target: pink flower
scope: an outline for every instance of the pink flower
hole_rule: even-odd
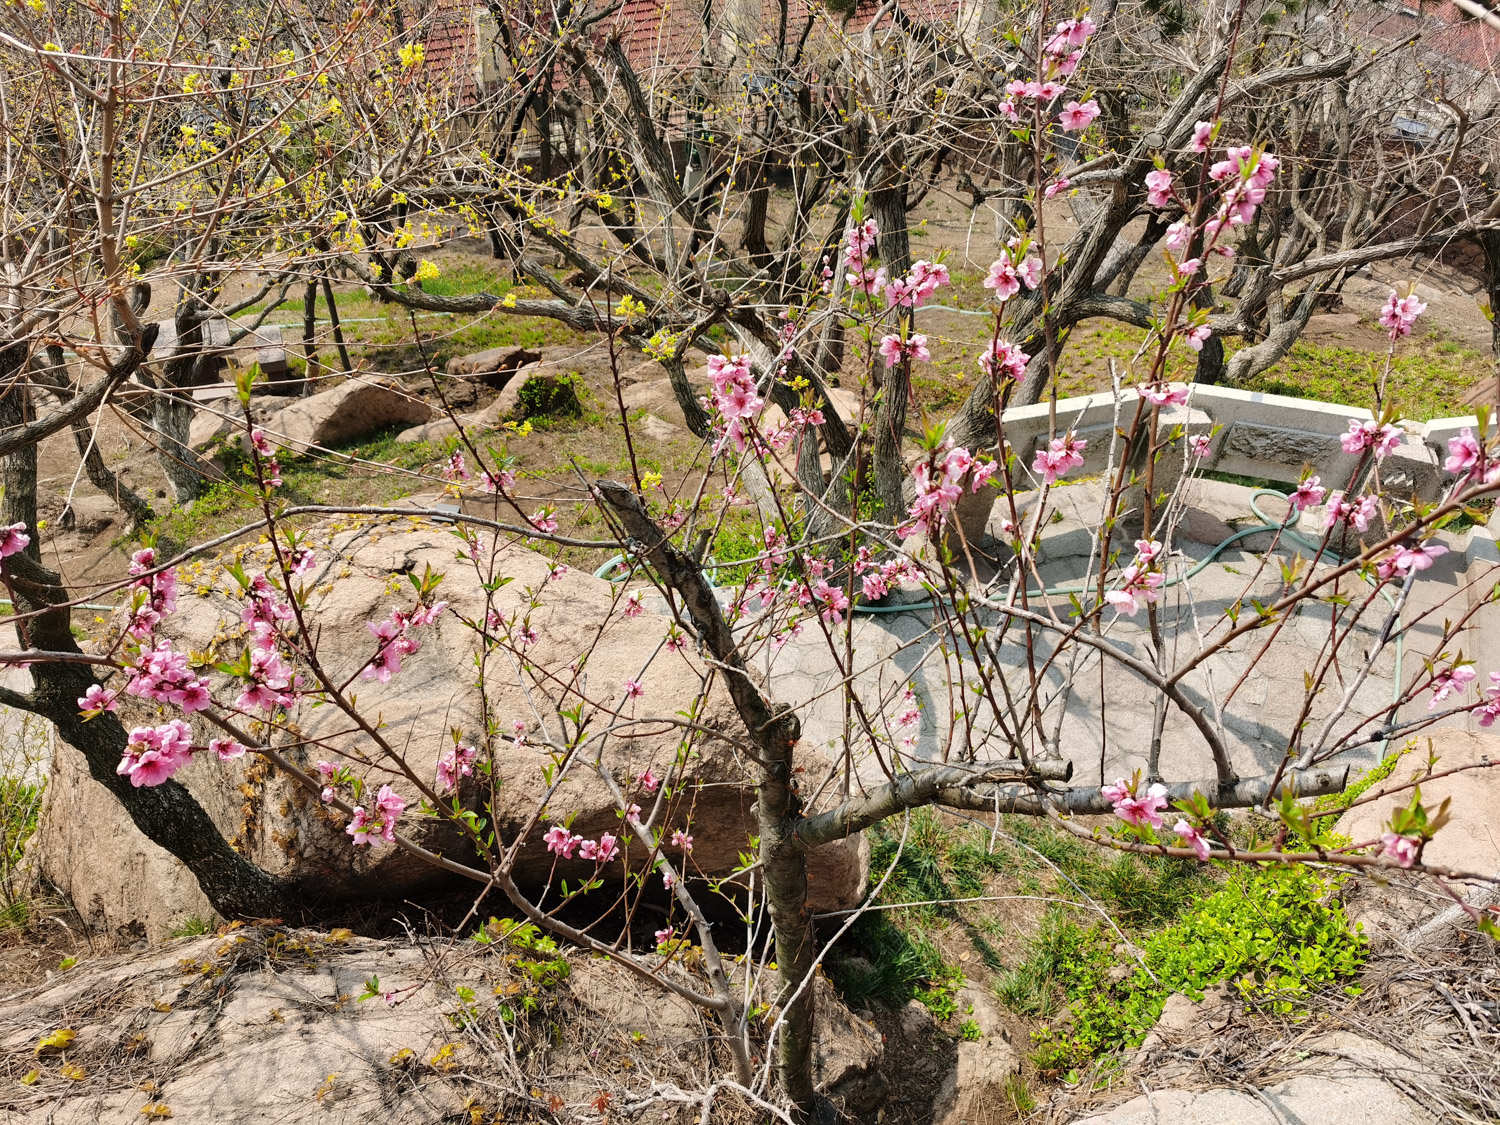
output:
[[[1200,860],[1208,860],[1211,850],[1211,845],[1199,829],[1185,820],[1179,819],[1175,825],[1173,830],[1183,841],[1194,849]]]
[[[655,794],[661,784],[661,780],[655,776],[649,767],[635,778],[643,791],[649,794]]]
[[[644,693],[643,686],[637,680],[631,679],[627,679],[623,685],[624,692],[627,698],[633,699],[642,697]]]
[[[1186,403],[1189,393],[1189,388],[1186,384],[1175,387],[1168,383],[1143,384],[1140,389],[1140,394],[1150,402],[1157,406],[1178,405]]]
[[[296,547],[290,554],[288,561],[288,570],[294,575],[303,575],[310,572],[316,566],[316,554],[308,547]]]
[[[1422,845],[1422,839],[1388,832],[1381,835],[1382,850],[1380,855],[1394,860],[1401,868],[1411,868],[1417,861]]]
[[[1186,248],[1191,238],[1193,226],[1185,219],[1180,219],[1168,226],[1165,236],[1165,243],[1168,248],[1176,251],[1180,251]]]
[[[542,837],[548,851],[565,859],[572,859],[575,851],[580,845],[585,842],[581,836],[574,835],[561,825],[555,825]]]
[[[369,846],[374,839],[378,839],[378,833],[371,817],[362,806],[357,806],[353,809],[351,822],[346,828],[346,834],[350,836],[354,846]]]
[[[640,827],[641,823],[640,818],[642,810],[640,805],[636,803],[630,803],[625,810],[624,815],[625,821],[633,826]]]
[[[1070,180],[1066,177],[1060,177],[1045,188],[1043,194],[1045,199],[1050,199],[1066,189],[1070,186]]]
[[[1397,291],[1392,288],[1379,314],[1379,322],[1389,330],[1389,336],[1392,341],[1410,334],[1412,327],[1417,319],[1428,307],[1413,292],[1405,297],[1398,297]]]
[[[1475,474],[1482,464],[1483,450],[1470,427],[1464,427],[1457,436],[1449,438],[1447,442],[1449,454],[1444,463],[1445,471],[1467,477]]]
[[[1211,329],[1206,325],[1198,325],[1189,329],[1185,334],[1185,339],[1189,347],[1196,352],[1201,352],[1204,345],[1211,336]]]
[[[462,450],[455,450],[444,465],[442,472],[443,478],[449,482],[467,481],[472,478],[467,466]]]
[[[1376,458],[1382,459],[1398,448],[1404,432],[1398,427],[1391,425],[1380,425],[1372,419],[1363,420],[1349,419],[1347,432],[1340,437],[1341,448],[1347,453],[1358,453],[1366,449],[1374,449]]]
[[[491,493],[508,493],[515,488],[516,480],[514,474],[508,470],[502,470],[495,472],[485,470],[481,478],[481,485],[484,491]]]
[[[1072,470],[1084,464],[1084,451],[1087,445],[1087,439],[1077,439],[1071,433],[1063,437],[1052,439],[1048,448],[1037,452],[1032,467],[1034,472],[1042,475],[1045,483],[1050,485]]]
[[[1177,269],[1180,274],[1184,276],[1192,276],[1198,273],[1201,267],[1201,259],[1197,258],[1190,258],[1177,263]]]
[[[1145,184],[1148,190],[1147,203],[1153,207],[1165,207],[1171,202],[1172,184],[1173,180],[1172,173],[1165,169],[1158,169],[1148,173],[1145,178]]]
[[[662,874],[662,879],[664,888],[670,891],[676,884],[678,880],[676,874],[670,870],[664,870]]]
[[[980,357],[978,365],[983,374],[989,377],[997,377],[1018,380],[1024,377],[1031,358],[1018,346],[1008,341],[996,338],[992,340],[991,346],[988,352]]]
[[[448,794],[456,789],[460,780],[465,777],[472,776],[474,763],[477,757],[477,749],[463,744],[459,744],[444,752],[437,761],[436,774],[440,790]]]
[[[1065,131],[1079,131],[1085,129],[1100,113],[1100,109],[1096,101],[1091,99],[1085,102],[1069,101],[1059,115],[1058,122]]]
[[[143,647],[138,654],[137,661],[125,686],[126,693],[177,706],[186,713],[201,710],[209,706],[210,700],[207,681],[197,676],[189,669],[186,655],[173,651],[170,641],[160,637],[151,647]]]
[[[670,842],[673,847],[681,849],[685,853],[691,853],[693,845],[693,837],[680,829],[673,831]]]
[[[1324,530],[1330,529],[1341,522],[1354,527],[1360,532],[1367,531],[1371,521],[1377,513],[1378,509],[1375,497],[1368,495],[1361,496],[1355,502],[1350,502],[1342,491],[1331,494],[1324,520]]]
[[[227,761],[244,756],[247,752],[246,747],[233,738],[213,738],[208,745],[208,750],[215,755],[221,761]]]
[[[1303,511],[1321,504],[1326,494],[1326,490],[1320,483],[1320,477],[1313,475],[1300,482],[1297,488],[1288,497],[1289,504],[1295,511]]]
[[[1435,559],[1448,552],[1448,548],[1440,544],[1433,542],[1404,547],[1399,550],[1394,560],[1394,569],[1401,572],[1418,572],[1431,567]]]
[[[98,684],[91,684],[86,691],[85,695],[76,701],[81,712],[88,712],[101,713],[107,711],[112,712],[117,709],[117,693]]]
[[[829,624],[838,624],[842,622],[844,613],[849,609],[849,598],[841,588],[832,585],[822,578],[818,578],[811,586],[812,597],[819,603],[819,613],[823,620]]]
[[[885,358],[887,367],[894,367],[904,356],[919,361],[926,361],[932,358],[927,346],[927,337],[919,333],[915,333],[904,341],[899,335],[889,334],[882,338],[879,349],[881,355]]]
[[[1207,435],[1190,435],[1187,440],[1191,452],[1194,458],[1200,459],[1207,458],[1211,451],[1211,438]]]
[[[421,647],[419,642],[407,634],[407,629],[413,623],[410,617],[396,609],[388,619],[379,623],[367,622],[367,628],[379,643],[377,653],[361,673],[362,678],[376,680],[385,684],[401,670],[403,657],[417,652]]]
[[[1454,694],[1463,695],[1468,684],[1476,679],[1478,674],[1473,667],[1466,665],[1455,665],[1437,673],[1429,686],[1433,693],[1428,705],[1429,710],[1436,709],[1440,702]]]
[[[1115,814],[1127,823],[1137,827],[1149,825],[1154,828],[1163,827],[1163,821],[1159,811],[1168,806],[1168,791],[1165,785],[1158,783],[1151,784],[1144,796],[1137,797],[1124,781],[1117,781],[1114,786],[1106,786],[1103,791],[1107,799],[1111,799]]]
[[[530,522],[533,528],[543,533],[551,533],[557,530],[558,523],[554,515],[554,509],[549,506],[544,506],[536,511],[530,518]]]
[[[601,864],[609,862],[618,854],[617,837],[607,832],[601,835],[592,857],[597,863]]]
[[[394,842],[394,831],[396,823],[406,807],[406,801],[392,790],[389,785],[382,785],[377,795],[376,808],[382,820],[381,835],[386,842]]]
[[[30,536],[26,532],[26,523],[21,521],[0,529],[0,559],[13,555],[25,549],[31,542]]]
[[[192,751],[190,727],[180,720],[174,719],[154,728],[138,727],[130,731],[125,751],[116,773],[129,776],[134,787],[151,787],[163,783],[190,760]]]
[[[331,804],[335,798],[335,790],[330,786],[324,786],[320,792],[320,801],[325,804]]]
[[[653,933],[658,946],[664,945],[671,941],[675,935],[675,929],[670,925]]]
[[[1208,150],[1213,127],[1212,122],[1198,121],[1195,124],[1192,139],[1189,145],[1191,151],[1202,153]]]
[[[1166,578],[1159,572],[1146,569],[1145,564],[1138,560],[1125,568],[1122,574],[1122,585],[1105,593],[1105,600],[1125,616],[1133,616],[1143,604],[1154,604],[1159,600],[1161,587]]]

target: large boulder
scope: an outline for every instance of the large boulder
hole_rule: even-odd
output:
[[[393,380],[356,375],[335,387],[300,400],[272,415],[264,427],[276,442],[298,452],[314,447],[332,447],[396,425],[409,426],[428,421],[434,413],[433,408]]]
[[[494,749],[494,821],[502,848],[519,840],[515,876],[534,889],[553,877],[553,860],[540,839],[551,822],[570,818],[571,831],[591,839],[607,831],[626,837],[611,782],[652,810],[634,781],[646,768],[675,781],[653,827],[688,830],[695,838],[689,874],[720,878],[736,870],[754,832],[752,774],[741,753],[743,729],[721,684],[703,692],[705,667],[695,656],[661,646],[670,622],[652,613],[624,617],[609,584],[580,571],[553,572],[551,561],[518,545],[504,548],[495,559],[495,576],[507,578],[489,602],[472,563],[454,558],[462,544],[453,527],[412,518],[396,524],[354,521],[312,527],[306,541],[317,552],[318,568],[309,575],[304,618],[317,635],[320,666],[378,727],[378,737],[358,729],[337,706],[298,704],[290,719],[301,740],[277,736],[286,757],[309,770],[317,760],[344,758],[375,786],[388,781],[412,800],[420,783],[432,786],[437,758],[459,737]],[[430,864],[394,848],[353,848],[344,821],[301,785],[253,755],[226,764],[202,755],[177,774],[235,846],[271,873],[318,881],[332,897],[417,896],[452,883]],[[42,869],[91,922],[158,935],[211,910],[188,871],[137,832],[116,801],[88,777],[81,754],[59,747],[38,837]],[[161,628],[198,664],[237,659],[245,645],[240,602],[221,562],[202,563],[183,575],[178,607]],[[408,577],[430,568],[446,573],[440,588],[452,611],[418,632],[422,647],[387,684],[359,677],[377,650],[368,626],[414,604]],[[863,890],[867,856],[860,841],[846,841],[821,849],[810,859],[814,908],[826,910],[852,906]],[[482,656],[478,635],[459,620],[484,621],[488,613],[534,633],[526,671],[503,646]],[[402,828],[426,847],[468,862],[473,851],[438,819],[408,814]],[[560,712],[582,706],[583,739],[569,752]],[[576,885],[594,866],[575,860],[556,871]],[[251,574],[265,565],[264,546],[237,552]],[[134,710],[126,724],[163,721],[126,696]],[[640,871],[648,858],[637,844],[625,857],[629,870]],[[472,783],[465,796],[477,810],[492,798]],[[621,686],[629,679],[640,681],[644,695],[627,700]],[[380,739],[404,758],[410,777],[379,747]],[[220,733],[200,722],[202,742]],[[619,891],[617,864],[608,885]]]
[[[646,984],[619,963],[573,954],[517,957],[512,948],[428,939],[419,944],[376,941],[350,935],[264,927],[228,931],[141,954],[87,960],[48,985],[0,1002],[0,1066],[10,1078],[0,1092],[0,1119],[11,1125],[88,1125],[167,1120],[235,1125],[443,1125],[454,1122],[516,1120],[599,1120],[585,1107],[643,1100],[664,1088],[698,1088],[730,1066],[718,1026],[686,1000]],[[879,1072],[880,1038],[820,991],[820,1025],[841,1038],[836,1050],[819,1053],[818,1086],[847,1106],[854,1075]],[[651,1120],[685,1123],[698,1120],[698,1107],[663,1099]],[[390,998],[359,1001],[373,977]],[[725,1092],[718,1107],[728,1110],[735,1096]]]
[[[1458,869],[1486,873],[1500,873],[1500,737],[1452,728],[1435,728],[1419,735],[1416,748],[1397,765],[1387,786],[1410,780],[1426,769],[1429,749],[1438,759],[1433,772],[1446,775],[1420,784],[1423,805],[1432,813],[1446,800],[1451,800],[1448,822],[1422,852],[1425,861]],[[1377,840],[1387,829],[1393,811],[1408,804],[1413,792],[1406,788],[1383,800],[1357,805],[1341,816],[1334,830],[1358,843]]]

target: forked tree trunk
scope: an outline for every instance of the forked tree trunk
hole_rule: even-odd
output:
[[[795,711],[777,707],[753,680],[728,623],[698,564],[673,546],[628,487],[603,480],[594,489],[602,510],[611,513],[626,537],[643,545],[643,554],[663,580],[680,595],[704,649],[716,661],[746,733],[758,750],[757,821],[763,877],[774,931],[780,984],[781,1028],[776,1048],[778,1078],[803,1119],[811,1119],[817,1100],[813,1077],[815,990],[811,976],[817,959],[813,928],[807,901],[807,855],[793,833],[800,816],[800,801],[793,786],[794,752],[802,731]]]

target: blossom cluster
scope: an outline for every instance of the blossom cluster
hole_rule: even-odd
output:
[[[713,407],[727,423],[726,437],[742,452],[747,445],[746,421],[754,417],[765,404],[758,392],[749,357],[744,355],[728,356],[711,356],[708,361],[708,368],[712,384],[711,399]]]
[[[1045,449],[1038,450],[1034,458],[1032,468],[1034,472],[1041,476],[1045,484],[1050,485],[1074,469],[1082,466],[1085,462],[1084,453],[1088,444],[1086,439],[1080,439],[1070,432],[1060,437],[1053,438]]]
[[[354,846],[368,846],[377,842],[394,843],[396,825],[406,806],[406,801],[387,784],[381,786],[377,793],[373,811],[368,811],[360,804],[353,808],[350,822],[344,831],[350,836]]]
[[[560,858],[573,859],[576,853],[579,858],[601,865],[609,862],[619,854],[618,837],[608,832],[602,833],[597,840],[589,839],[570,833],[568,829],[560,825],[554,825],[543,837],[547,850]]]
[[[1018,109],[1020,103],[1029,100],[1034,102],[1039,110],[1048,107],[1067,91],[1066,79],[1072,77],[1081,61],[1088,41],[1097,29],[1095,22],[1086,16],[1064,20],[1058,23],[1044,45],[1040,62],[1041,78],[1036,80],[1015,79],[1006,84],[1000,110],[1012,123],[1020,120]],[[1090,99],[1085,101],[1069,100],[1058,115],[1057,122],[1066,131],[1078,131],[1087,127],[1101,112],[1096,101]]]
[[[477,755],[476,748],[460,743],[448,749],[439,757],[436,770],[436,776],[439,790],[444,793],[451,793],[456,790],[462,778],[472,776]]]
[[[1426,303],[1420,300],[1413,292],[1403,297],[1399,296],[1396,290],[1392,289],[1389,294],[1379,316],[1379,323],[1388,329],[1389,336],[1392,342],[1398,339],[1409,335],[1416,320],[1427,308]]]
[[[1208,171],[1209,179],[1222,186],[1222,196],[1214,212],[1203,224],[1201,232],[1207,250],[1227,257],[1233,255],[1233,249],[1219,241],[1225,230],[1251,222],[1265,198],[1280,165],[1280,159],[1268,151],[1258,151],[1251,146],[1237,146],[1225,150],[1223,159],[1213,162]],[[1146,175],[1147,201],[1151,206],[1162,207],[1183,202],[1176,197],[1171,171],[1157,168]],[[1188,247],[1197,229],[1187,215],[1170,224],[1166,233],[1166,246],[1179,252]],[[1206,153],[1213,130],[1211,122],[1196,122],[1191,149]],[[1202,264],[1195,258],[1178,263],[1177,270],[1184,275],[1195,274]]]
[[[907,519],[898,530],[901,535],[910,535],[918,531],[930,535],[941,529],[949,513],[962,495],[966,483],[975,494],[992,478],[997,469],[996,462],[976,459],[965,447],[954,447],[943,452],[940,460],[935,457],[918,463],[912,473],[915,495]]]
[[[1159,829],[1165,826],[1162,813],[1169,805],[1167,786],[1154,782],[1141,793],[1139,775],[1129,781],[1122,779],[1101,788],[1102,795],[1111,803],[1114,813],[1133,827]],[[1173,832],[1203,860],[1207,860],[1211,853],[1211,844],[1201,828],[1180,817],[1173,826]]]
[[[1006,253],[991,263],[983,283],[984,287],[993,290],[997,301],[1004,303],[1020,292],[1023,283],[1027,289],[1035,289],[1040,285],[1044,266],[1041,258],[1029,252],[1030,247],[1029,240],[1014,238],[1007,243]]]
[[[1135,555],[1131,563],[1126,566],[1121,576],[1121,585],[1104,593],[1105,600],[1123,614],[1133,616],[1143,604],[1156,604],[1166,577],[1156,568],[1163,546],[1159,541],[1142,539],[1135,542]]]
[[[403,658],[420,650],[420,643],[411,633],[412,628],[432,625],[448,603],[441,601],[421,604],[411,611],[393,610],[387,619],[378,623],[370,622],[366,626],[378,642],[377,652],[361,672],[361,677],[385,683],[401,670]]]

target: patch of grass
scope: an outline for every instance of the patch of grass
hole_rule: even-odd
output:
[[[1386,399],[1400,417],[1419,421],[1471,413],[1471,408],[1462,400],[1465,392],[1490,372],[1489,362],[1479,353],[1456,342],[1423,340],[1398,346],[1386,384]],[[1339,346],[1322,346],[1301,339],[1277,365],[1246,383],[1244,389],[1335,402],[1373,409],[1376,403],[1375,392],[1384,363],[1384,354]]]
[[[43,791],[43,786],[12,777],[0,777],[0,927],[25,924],[29,911],[16,878],[25,845],[36,829]]]
[[[170,938],[180,938],[202,936],[208,934],[212,927],[208,920],[198,916],[190,916],[170,932]]]
[[[1010,835],[1025,852],[1029,869],[1022,888],[1042,894],[1051,888],[1066,896],[1082,895],[1103,907],[1124,928],[1149,928],[1171,922],[1213,888],[1213,878],[1203,866],[1192,861],[1157,857],[1142,857],[1106,850],[1031,818],[1016,817],[1006,823]],[[1057,870],[1037,862],[1036,856],[1050,862]]]
[[[1014,889],[1019,894],[1093,900],[1126,926],[1146,927],[1168,923],[1212,890],[1214,880],[1197,863],[1108,852],[1029,817],[1005,818],[994,840],[986,829],[925,809],[912,812],[903,848],[898,824],[881,825],[871,831],[871,871],[882,874],[895,863],[878,902],[884,909],[863,916],[850,931],[847,948],[858,953],[860,959],[836,963],[830,970],[849,1003],[876,1001],[895,1007],[917,998],[942,1019],[952,1018],[954,998],[964,976],[950,950],[961,943],[974,951],[981,964],[1000,974],[1002,993],[1016,1010],[1036,1015],[1050,1010],[1062,993],[1056,982],[1062,968],[1031,964],[1009,974],[996,944],[1005,928],[983,902],[961,903]],[[1042,918],[1043,934],[1055,932],[1067,916],[1061,909]],[[1055,935],[1043,941],[1066,956]]]
[[[1319,823],[1326,828],[1331,828],[1334,821],[1365,793],[1391,776],[1402,759],[1416,749],[1416,739],[1411,739],[1403,746],[1352,781],[1341,792],[1324,795],[1316,799],[1313,807]]]
[[[335,504],[361,504],[395,499],[424,485],[424,479],[408,474],[445,458],[456,448],[456,437],[437,442],[400,442],[395,439],[404,427],[394,426],[335,449],[329,454],[281,454],[283,484],[275,496],[280,504],[322,503]],[[235,446],[220,455],[228,479],[214,483],[189,507],[174,507],[154,521],[150,527],[165,548],[174,550],[247,523],[259,516],[259,501],[249,482],[249,461]],[[371,463],[388,467],[385,473],[373,467]]]

